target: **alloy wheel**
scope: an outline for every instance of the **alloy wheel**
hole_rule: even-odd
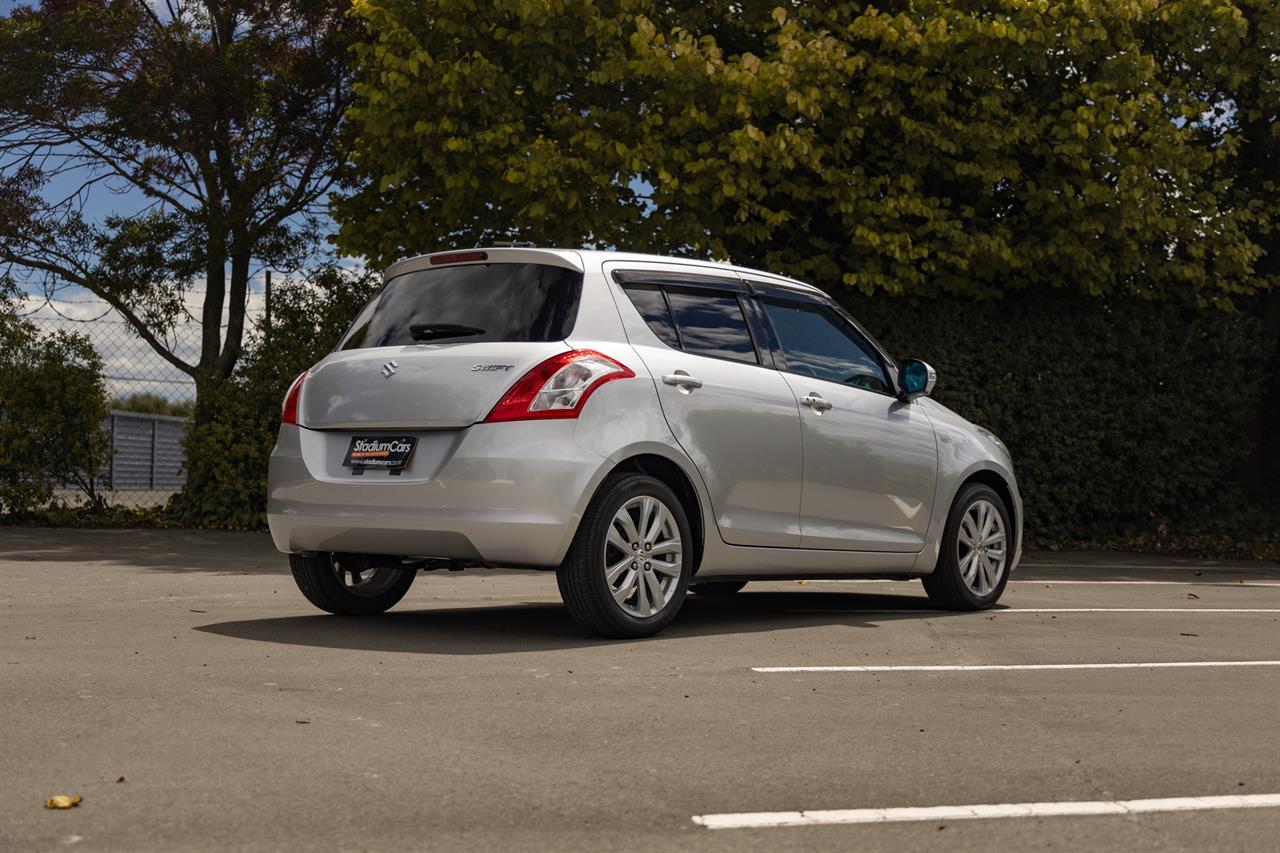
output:
[[[662,500],[651,496],[639,496],[629,500],[618,509],[610,523],[603,553],[603,566],[610,593],[620,608],[629,615],[639,618],[650,618],[663,610],[676,592],[682,571],[683,551],[679,527],[674,516]]]
[[[962,579],[971,592],[981,598],[988,596],[997,588],[1006,570],[1007,558],[1007,538],[1003,518],[998,508],[990,500],[978,499],[970,505],[963,516],[957,540],[957,561]]]

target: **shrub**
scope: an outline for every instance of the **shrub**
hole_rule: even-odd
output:
[[[80,488],[95,506],[102,504],[93,480],[106,461],[109,444],[103,425],[107,410],[100,360],[86,337],[61,331],[42,335],[33,324],[16,315],[11,297],[13,292],[0,282],[0,512],[19,513],[47,504],[63,484]]]

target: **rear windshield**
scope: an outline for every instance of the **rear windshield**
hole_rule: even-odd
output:
[[[443,342],[543,342],[561,340],[571,334],[581,295],[583,276],[579,272],[551,265],[503,263],[450,266],[406,273],[390,280],[379,295],[365,307],[338,345],[338,350]]]

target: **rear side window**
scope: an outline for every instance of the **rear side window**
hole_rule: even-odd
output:
[[[583,275],[573,270],[549,265],[508,263],[449,266],[410,272],[391,279],[377,298],[364,309],[338,345],[339,350],[440,342],[543,342],[561,340],[569,336],[574,325],[581,296]]]
[[[664,294],[659,287],[652,285],[633,285],[624,287],[624,291],[635,306],[647,324],[659,339],[672,348],[679,349],[680,343]]]
[[[743,312],[736,295],[709,291],[687,292],[668,289],[667,296],[682,347],[686,352],[756,364],[758,360],[754,346]]]

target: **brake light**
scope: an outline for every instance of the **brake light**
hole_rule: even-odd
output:
[[[428,262],[432,265],[438,265],[458,263],[484,261],[487,260],[487,252],[481,251],[474,251],[472,252],[460,252],[431,256]]]
[[[552,356],[531,369],[511,387],[485,419],[486,423],[538,419],[577,418],[590,394],[610,380],[635,377],[634,372],[620,363],[594,350],[575,350]]]
[[[298,421],[298,410],[300,395],[303,383],[309,372],[304,370],[291,384],[285,396],[282,407],[281,423],[297,425]]]

